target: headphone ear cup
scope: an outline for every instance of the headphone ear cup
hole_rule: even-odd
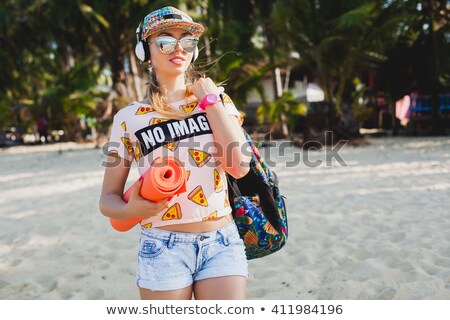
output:
[[[198,58],[199,54],[199,50],[197,46],[196,45],[194,52],[192,63]]]
[[[140,61],[145,62],[145,51],[143,46],[142,41],[140,41],[136,44],[135,49],[135,53],[137,57]]]
[[[136,45],[135,49],[135,53],[138,59],[143,62],[147,62],[150,58],[149,46],[148,46],[146,42],[141,40]]]

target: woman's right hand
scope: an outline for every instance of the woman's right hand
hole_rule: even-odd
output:
[[[167,198],[162,200],[158,202],[154,202],[143,198],[140,194],[140,187],[141,189],[143,179],[139,179],[139,180],[134,186],[131,193],[128,201],[124,208],[127,216],[130,218],[139,217],[146,217],[155,216],[163,213],[163,210],[172,206],[175,202],[175,197]]]

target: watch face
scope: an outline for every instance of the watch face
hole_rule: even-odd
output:
[[[207,97],[208,104],[209,103],[216,103],[217,101],[218,100],[216,95],[212,94],[208,94]]]

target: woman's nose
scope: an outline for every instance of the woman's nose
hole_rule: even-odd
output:
[[[174,51],[177,52],[183,52],[184,50],[180,42],[181,41],[177,41]]]

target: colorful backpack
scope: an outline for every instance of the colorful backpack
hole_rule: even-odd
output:
[[[244,241],[247,258],[248,260],[263,257],[279,250],[285,245],[288,235],[288,230],[286,210],[285,197],[281,195],[278,184],[278,179],[275,173],[266,164],[248,133],[244,131],[246,138],[252,149],[252,156],[249,173],[241,179],[236,179],[227,174],[228,184],[229,184],[228,195],[236,225],[237,225],[240,236]]]

